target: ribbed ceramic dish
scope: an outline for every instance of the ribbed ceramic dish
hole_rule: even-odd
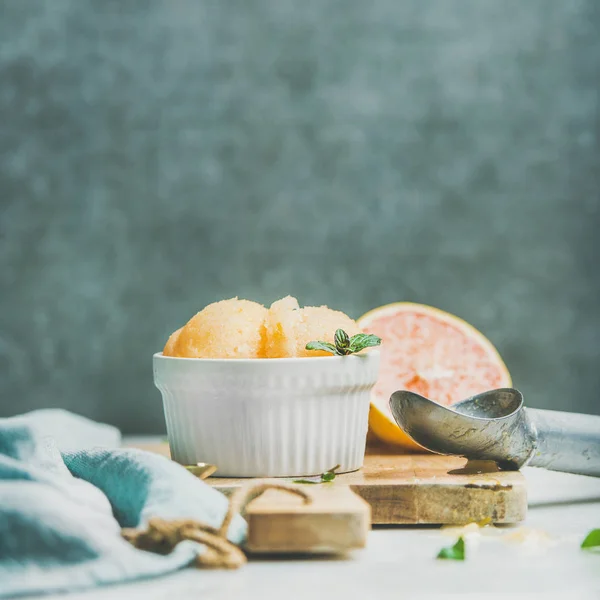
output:
[[[307,476],[319,474],[339,464],[340,472],[356,470],[363,465],[368,421],[370,392],[377,379],[379,364],[379,350],[374,349],[357,356],[274,359],[195,359],[164,357],[161,352],[154,355],[154,381],[162,396],[172,459],[182,464],[209,463],[218,466],[217,477],[243,477]]]

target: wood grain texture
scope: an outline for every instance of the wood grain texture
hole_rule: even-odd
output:
[[[269,490],[249,504],[245,516],[248,523],[248,537],[244,549],[254,553],[342,553],[365,546],[371,521],[370,506],[347,486],[312,486],[308,492],[311,498],[311,504],[306,504],[301,498],[276,490]]]
[[[420,454],[398,455],[391,449],[372,445],[368,448],[363,468],[355,472],[338,475],[333,482],[318,487],[338,487],[348,486],[370,504],[372,524],[460,524],[489,520],[494,523],[514,523],[524,520],[527,510],[527,497],[525,480],[521,472],[495,471],[480,473],[461,473],[466,463],[465,458]],[[248,480],[211,477],[206,482],[228,495]],[[143,447],[168,456],[168,444]]]

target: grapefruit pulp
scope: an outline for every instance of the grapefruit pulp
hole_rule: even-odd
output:
[[[380,440],[414,451],[424,451],[396,425],[388,405],[390,396],[394,391],[402,389],[413,391],[445,405],[449,405],[486,390],[512,386],[511,378],[506,366],[492,343],[480,332],[458,317],[429,306],[406,302],[386,305],[370,311],[357,321],[363,332],[374,334],[382,338],[380,375],[372,393],[369,420],[370,429]]]

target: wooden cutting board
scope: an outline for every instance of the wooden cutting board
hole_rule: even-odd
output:
[[[424,454],[399,455],[390,449],[373,445],[368,448],[363,468],[356,472],[338,475],[332,483],[313,485],[305,485],[314,495],[331,488],[348,487],[365,500],[371,506],[371,523],[376,524],[394,524],[403,525],[426,524],[464,524],[472,522],[515,523],[525,519],[527,508],[526,481],[520,472],[498,471],[494,463],[484,463],[474,464],[465,469],[466,459]],[[210,477],[206,482],[228,495],[250,480]],[[168,444],[157,446],[139,446],[168,456]],[[249,506],[249,513],[257,503],[266,502],[269,497],[256,500]],[[269,501],[273,507],[273,495]]]
[[[521,473],[497,471],[494,463],[475,464],[473,468],[465,469],[466,460],[461,458],[424,455],[404,455],[382,454],[380,450],[375,453],[371,451],[366,455],[364,467],[360,471],[338,475],[333,482],[321,486],[348,486],[371,505],[372,524],[464,524],[472,522],[515,523],[523,520],[526,514],[527,502],[525,481]],[[247,480],[212,477],[206,481],[226,494],[230,494]]]

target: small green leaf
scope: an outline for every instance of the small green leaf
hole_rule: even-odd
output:
[[[334,480],[336,476],[336,475],[335,471],[340,468],[340,465],[336,465],[336,466],[322,474],[320,479],[324,482],[329,482]]]
[[[587,535],[581,544],[581,549],[600,549],[600,529],[592,529]]]
[[[380,345],[382,340],[377,336],[370,334],[357,334],[349,338],[346,332],[341,329],[337,329],[334,336],[335,345],[328,342],[320,341],[311,341],[304,347],[308,350],[319,350],[328,352],[332,354],[340,356],[347,355],[359,352],[366,348]]]
[[[335,471],[340,468],[340,465],[336,465],[336,466],[320,475],[320,480],[314,479],[301,479],[293,480],[292,483],[299,484],[319,484],[332,481],[335,479],[336,475]]]
[[[345,331],[341,329],[337,329],[334,336],[335,346],[339,353],[344,355],[349,353],[350,339],[348,335]]]
[[[361,333],[353,336],[350,340],[350,344],[349,349],[351,353],[357,353],[364,349],[368,347],[372,347],[380,345],[382,340],[378,336],[371,334],[367,334]]]
[[[441,549],[437,556],[438,559],[460,560],[463,561],[465,560],[465,543],[462,535],[453,546],[445,547]]]
[[[340,355],[340,354],[334,345],[330,343],[321,341],[312,341],[307,343],[305,347],[308,350],[319,350],[323,351],[328,352],[335,355]]]
[[[323,483],[320,481],[304,479],[296,479],[298,480],[293,480],[292,483],[297,484],[318,484]]]

